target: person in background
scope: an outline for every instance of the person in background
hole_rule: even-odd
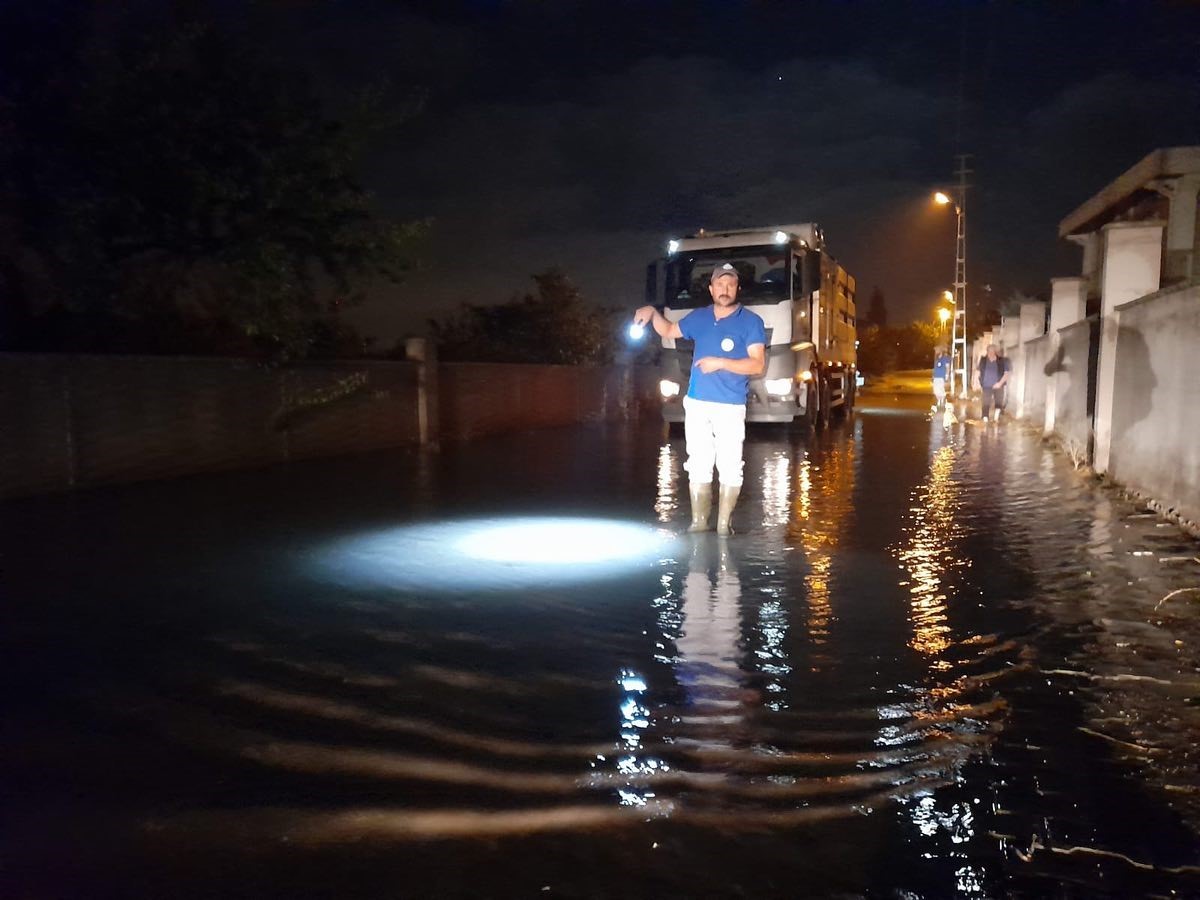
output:
[[[935,400],[934,411],[940,410],[945,407],[946,391],[946,384],[950,374],[952,361],[944,345],[938,345],[935,349],[935,358],[932,371],[932,387]]]
[[[690,312],[678,322],[671,322],[652,306],[639,307],[634,316],[635,325],[651,324],[659,337],[694,341],[694,361],[684,402],[687,463],[692,520],[689,532],[707,531],[712,502],[714,465],[719,475],[720,487],[717,531],[719,535],[732,534],[730,519],[741,489],[747,394],[750,377],[760,375],[765,367],[765,325],[761,317],[737,302],[739,276],[736,268],[728,262],[715,266],[708,285],[713,304]]]
[[[985,355],[980,360],[976,374],[976,386],[982,390],[982,418],[986,421],[990,417],[997,422],[1001,411],[1005,405],[1005,390],[1011,374],[1011,365],[1008,359],[999,355],[997,345],[989,344]]]

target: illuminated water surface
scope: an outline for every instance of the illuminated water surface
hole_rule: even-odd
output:
[[[656,428],[580,428],[488,440],[425,457],[392,454],[26,501],[3,507],[7,710],[3,888],[8,896],[581,896],[660,897],[1197,895],[1194,665],[1200,634],[1180,589],[1195,585],[1197,545],[1081,478],[1033,436],[932,418],[922,406],[869,409],[826,433],[751,432],[734,538],[682,535],[688,513],[681,440]]]

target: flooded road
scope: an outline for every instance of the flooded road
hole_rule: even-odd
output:
[[[6,701],[0,882],[5,896],[437,897],[1200,896],[1200,616],[1200,544],[1087,478],[1017,425],[944,424],[919,399],[867,399],[852,418],[818,434],[752,429],[734,537],[680,534],[688,518],[682,439],[653,426],[564,429],[486,440],[430,456],[400,452],[21,501],[1,506]]]

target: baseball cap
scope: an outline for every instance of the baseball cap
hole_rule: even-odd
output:
[[[731,263],[725,262],[714,267],[710,277],[710,283],[715,282],[717,278],[727,275],[732,275],[735,279],[739,279],[738,271]]]

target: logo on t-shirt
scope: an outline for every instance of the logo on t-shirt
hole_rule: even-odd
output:
[[[722,340],[720,345],[722,350],[726,352],[731,352],[734,348],[734,342],[732,338],[727,337]]]

